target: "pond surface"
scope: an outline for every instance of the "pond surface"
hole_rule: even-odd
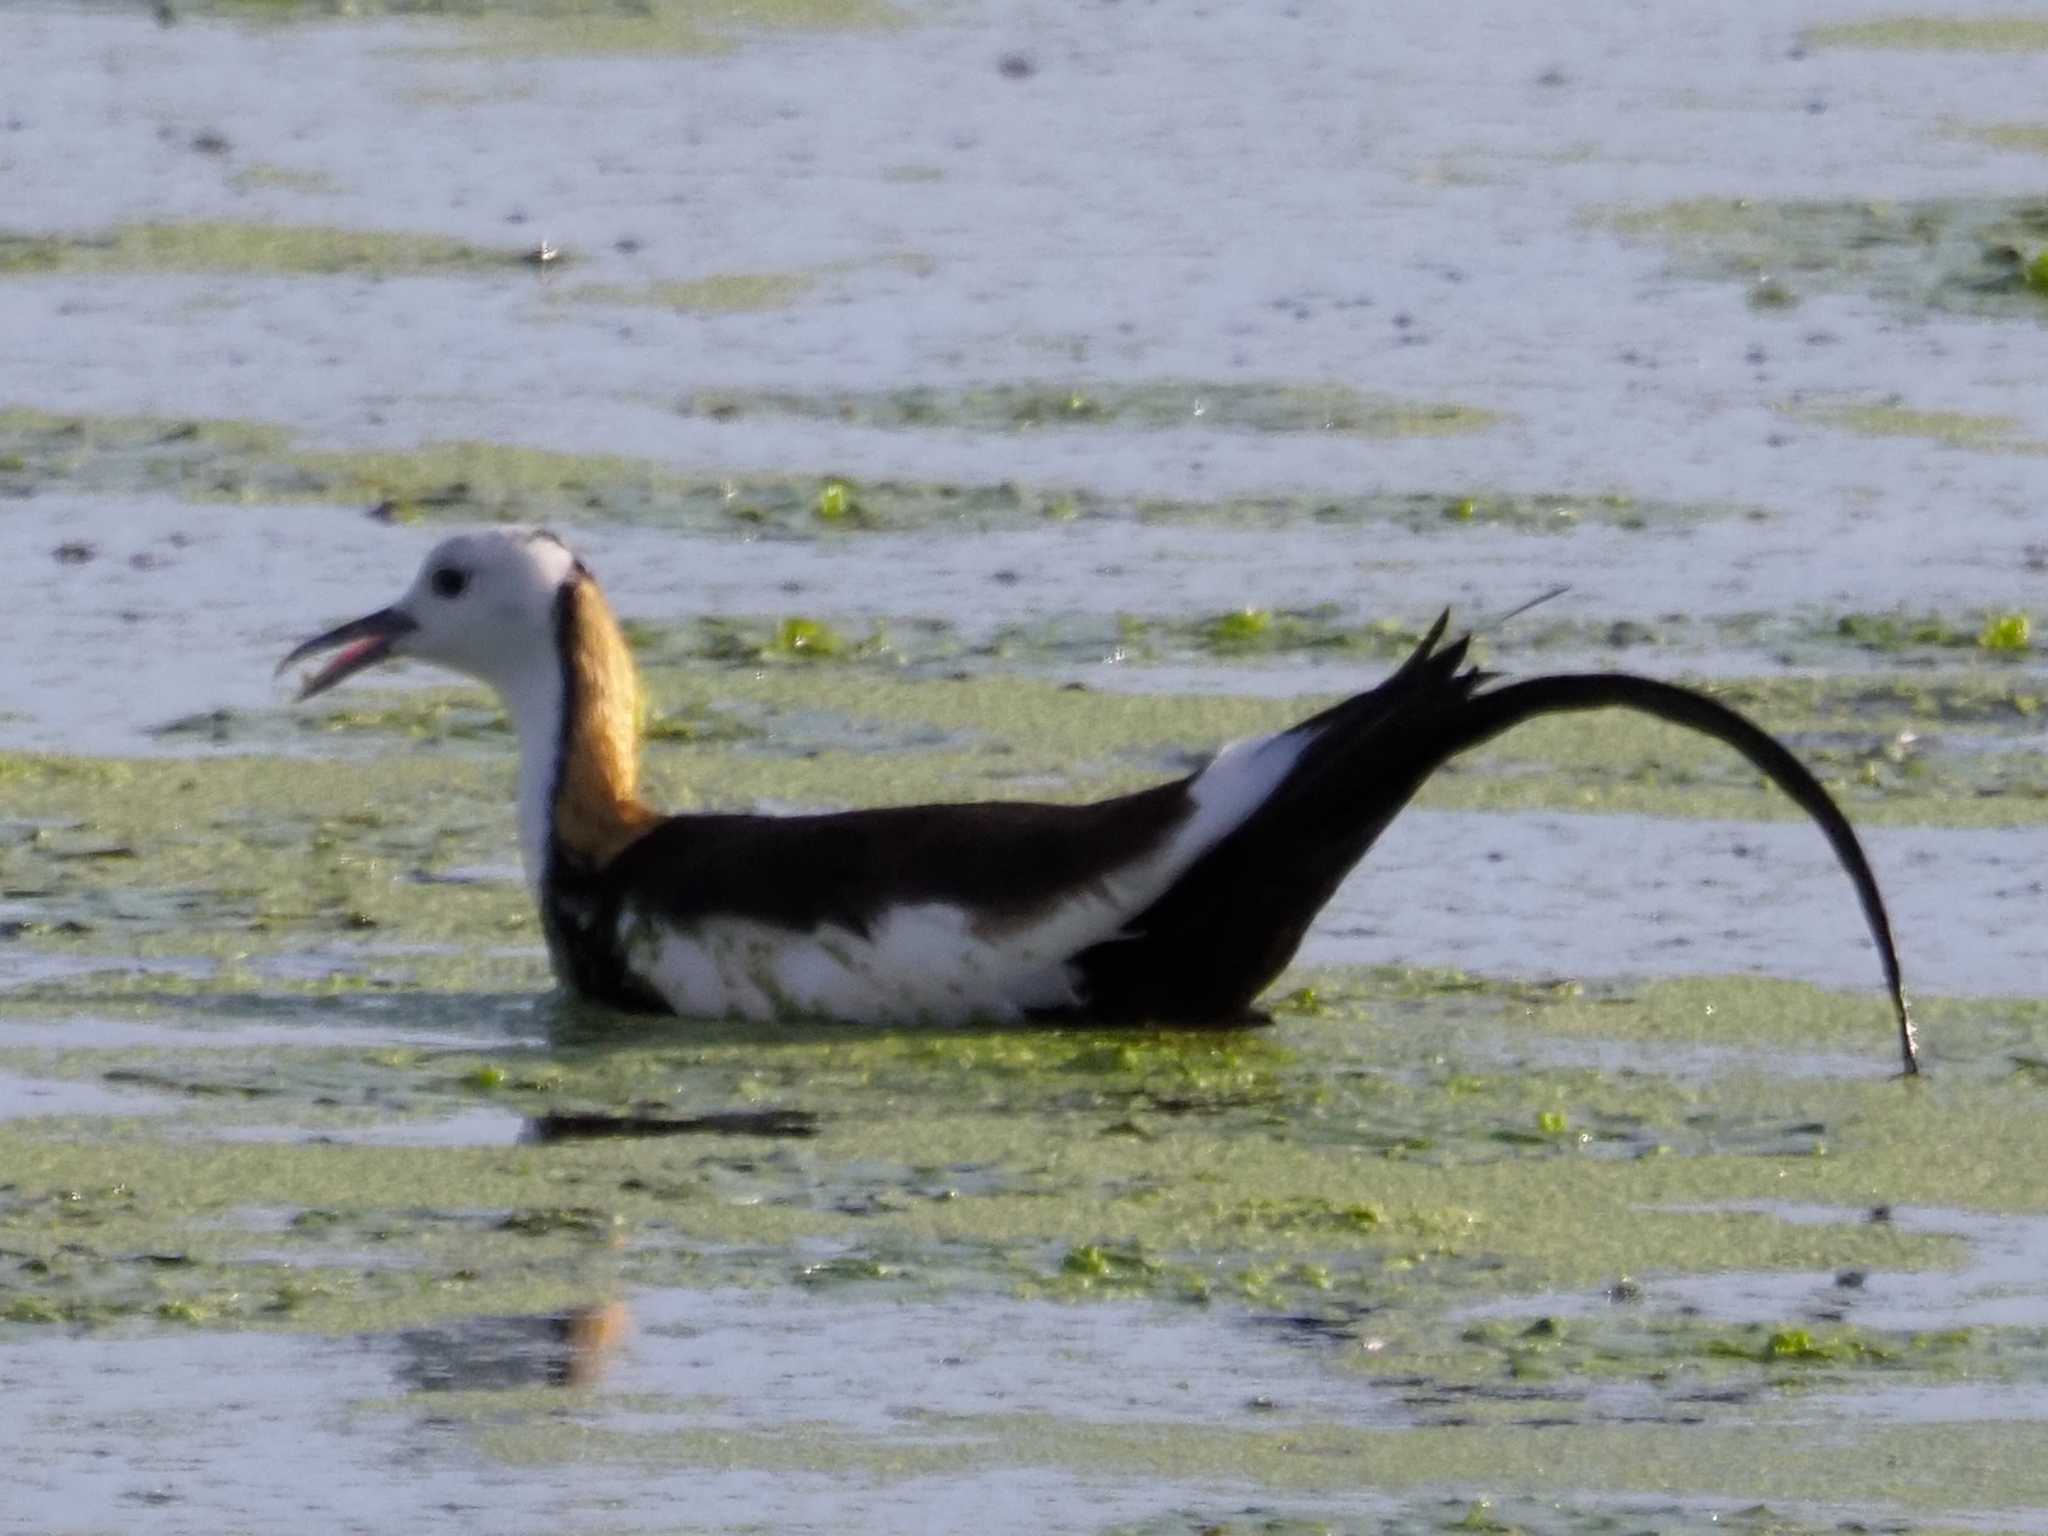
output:
[[[360,0],[19,0],[0,54],[0,1138],[0,1530],[269,1528],[590,1531],[2047,1530],[2048,697],[2032,627],[2048,577],[2043,28],[1956,4],[1903,16],[1841,0],[1709,8],[1003,5],[862,0]],[[1921,1010],[1929,1077],[1898,1083],[1874,955],[1823,843],[1733,758],[1662,728],[1603,717],[1539,722],[1453,765],[1336,896],[1254,1032],[939,1031],[623,1021],[556,998],[513,855],[509,734],[487,699],[402,670],[297,711],[270,667],[301,636],[389,600],[447,527],[515,519],[557,526],[604,580],[647,666],[652,786],[672,804],[785,809],[983,795],[1082,797],[1138,786],[1386,673],[1446,604],[1502,671],[1621,668],[1703,682],[1786,738],[1866,830]]]

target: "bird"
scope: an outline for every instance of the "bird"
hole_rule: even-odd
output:
[[[1220,1026],[1261,1021],[1254,1002],[1290,961],[1318,912],[1426,780],[1449,759],[1537,716],[1620,706],[1689,727],[1733,747],[1814,818],[1853,883],[1880,959],[1907,1075],[1918,1071],[1917,1043],[1889,918],[1867,856],[1844,813],[1788,748],[1726,704],[1683,686],[1620,672],[1556,673],[1507,682],[1469,663],[1470,635],[1449,639],[1447,611],[1387,679],[1279,731],[1227,744],[1186,776],[1094,803],[967,802],[868,808],[816,814],[658,813],[638,793],[640,698],[636,667],[616,616],[591,569],[552,531],[496,528],[446,537],[396,603],[303,641],[277,667],[334,652],[299,691],[303,701],[386,659],[417,658],[482,682],[496,691],[517,733],[519,845],[557,979],[571,993],[621,1010],[764,1020],[807,1015],[875,1025],[1037,1020]]]

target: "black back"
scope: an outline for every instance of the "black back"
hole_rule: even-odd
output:
[[[976,913],[976,926],[991,930],[1033,919],[1159,845],[1192,811],[1185,779],[1126,796],[1084,805],[996,802],[930,805],[793,816],[737,814],[682,815],[660,822],[602,870],[588,871],[561,857],[553,858],[543,900],[558,967],[574,989],[621,1007],[659,1010],[661,1001],[628,976],[616,933],[622,908],[681,925],[716,917],[747,919],[803,933],[829,925],[866,938],[887,908],[904,903],[944,902]]]

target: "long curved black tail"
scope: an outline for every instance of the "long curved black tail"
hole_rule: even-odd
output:
[[[1293,729],[1304,740],[1300,761],[1265,803],[1191,867],[1173,887],[1128,926],[1127,936],[1076,957],[1093,1004],[1104,1012],[1171,1018],[1198,1016],[1197,999],[1225,998],[1239,1011],[1287,964],[1315,913],[1427,779],[1449,759],[1538,716],[1614,707],[1635,710],[1703,733],[1734,748],[1814,818],[1856,888],[1895,1011],[1904,1072],[1918,1072],[1917,1042],[1888,915],[1876,879],[1856,833],[1826,790],[1787,748],[1734,709],[1692,689],[1628,673],[1555,674],[1488,688],[1489,675],[1463,666],[1469,642],[1465,637],[1439,649],[1447,613],[1387,683],[1338,704]]]
[[[1852,882],[1875,945],[1897,1020],[1903,1068],[1907,1074],[1918,1073],[1917,1041],[1887,908],[1859,838],[1839,806],[1799,759],[1778,740],[1727,705],[1690,689],[1633,674],[1553,674],[1510,684],[1468,698],[1461,713],[1462,742],[1445,753],[1446,758],[1538,716],[1611,707],[1627,708],[1696,730],[1733,747],[1814,819]]]

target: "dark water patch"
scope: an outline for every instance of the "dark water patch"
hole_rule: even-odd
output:
[[[815,1136],[818,1129],[818,1116],[813,1112],[789,1109],[770,1109],[717,1112],[683,1117],[643,1114],[613,1114],[593,1112],[550,1112],[532,1118],[527,1125],[528,1138],[541,1144],[566,1141],[699,1135],[780,1138]]]
[[[548,1387],[587,1388],[602,1382],[632,1328],[632,1312],[626,1304],[616,1302],[549,1314],[464,1318],[436,1328],[408,1330],[395,1336],[402,1360],[396,1372],[397,1384],[409,1393],[496,1392]]]
[[[1686,276],[1774,285],[1751,292],[1781,294],[1790,301],[1803,292],[1863,291],[1911,313],[1932,309],[1986,317],[2039,322],[2048,319],[2048,298],[2028,281],[2029,263],[2048,242],[2048,203],[2032,197],[1855,202],[1698,199],[1648,209],[1604,212],[1600,222],[1628,237],[1660,240],[1671,248],[1676,268]]]
[[[838,422],[889,430],[922,429],[991,432],[1097,427],[1149,430],[1180,429],[1277,433],[1324,432],[1370,437],[1434,436],[1485,431],[1500,419],[1493,412],[1461,404],[1431,405],[1369,397],[1343,385],[1164,382],[1145,384],[1098,381],[1067,384],[995,384],[955,391],[922,386],[868,394],[824,394],[708,392],[688,398],[681,406],[683,414],[727,421],[761,415]]]

